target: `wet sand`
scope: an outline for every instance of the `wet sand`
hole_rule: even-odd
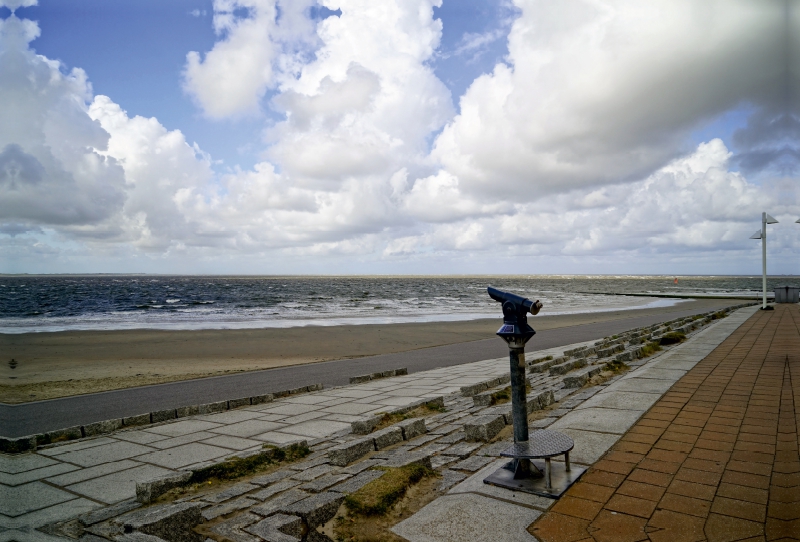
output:
[[[85,331],[17,334],[0,334],[0,403],[17,403],[180,380],[308,363],[400,352],[491,338],[501,323],[501,318],[470,321],[340,326],[222,330],[165,331],[159,330]],[[670,307],[568,315],[538,316],[528,319],[534,328],[544,330],[592,323],[629,319],[645,315],[660,314],[665,321],[671,319],[670,313],[691,310],[699,312],[742,302],[704,299],[681,302]],[[9,361],[13,358],[18,363],[15,369],[10,368]]]

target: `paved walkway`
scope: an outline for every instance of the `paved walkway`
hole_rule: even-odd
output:
[[[759,311],[684,376],[622,437],[606,456],[592,467],[550,510],[528,528],[542,542],[640,541],[647,540],[658,542],[800,540],[800,457],[797,450],[800,431],[800,312],[797,305],[776,305],[776,311]]]

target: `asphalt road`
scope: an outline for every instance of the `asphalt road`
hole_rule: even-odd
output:
[[[493,337],[488,339],[398,353],[293,366],[104,392],[15,405],[0,404],[0,435],[11,438],[170,408],[258,395],[321,382],[327,387],[349,384],[349,377],[404,367],[411,373],[505,356],[508,348],[500,338]],[[631,329],[701,312],[707,308],[641,316],[634,316],[628,319],[603,322],[540,331],[528,344],[528,350],[540,350],[604,337]]]

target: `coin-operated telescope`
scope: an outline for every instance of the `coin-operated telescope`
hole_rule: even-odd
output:
[[[527,314],[537,315],[543,303],[489,287],[488,292],[491,298],[502,303],[503,325],[496,333],[507,342],[509,348],[514,445],[502,452],[500,456],[512,458],[511,462],[484,479],[485,483],[518,491],[522,491],[557,499],[586,469],[570,466],[569,453],[575,444],[569,436],[549,430],[539,430],[529,434],[527,415],[526,365],[524,353],[525,344],[536,334],[527,321]],[[564,465],[551,465],[551,458],[564,455]],[[545,459],[545,464],[542,470],[531,459]]]

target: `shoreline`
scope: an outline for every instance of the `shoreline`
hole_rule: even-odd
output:
[[[0,335],[0,350],[5,361],[0,368],[0,402],[12,404],[160,383],[319,362],[403,352],[492,338],[502,320],[498,317],[490,319],[446,322],[320,326],[284,328],[167,331],[161,330],[75,331]],[[702,311],[735,304],[735,300],[692,300],[668,307],[530,317],[533,328],[543,330],[659,314],[667,321],[671,312]],[[13,358],[18,363],[13,370],[8,363]]]

